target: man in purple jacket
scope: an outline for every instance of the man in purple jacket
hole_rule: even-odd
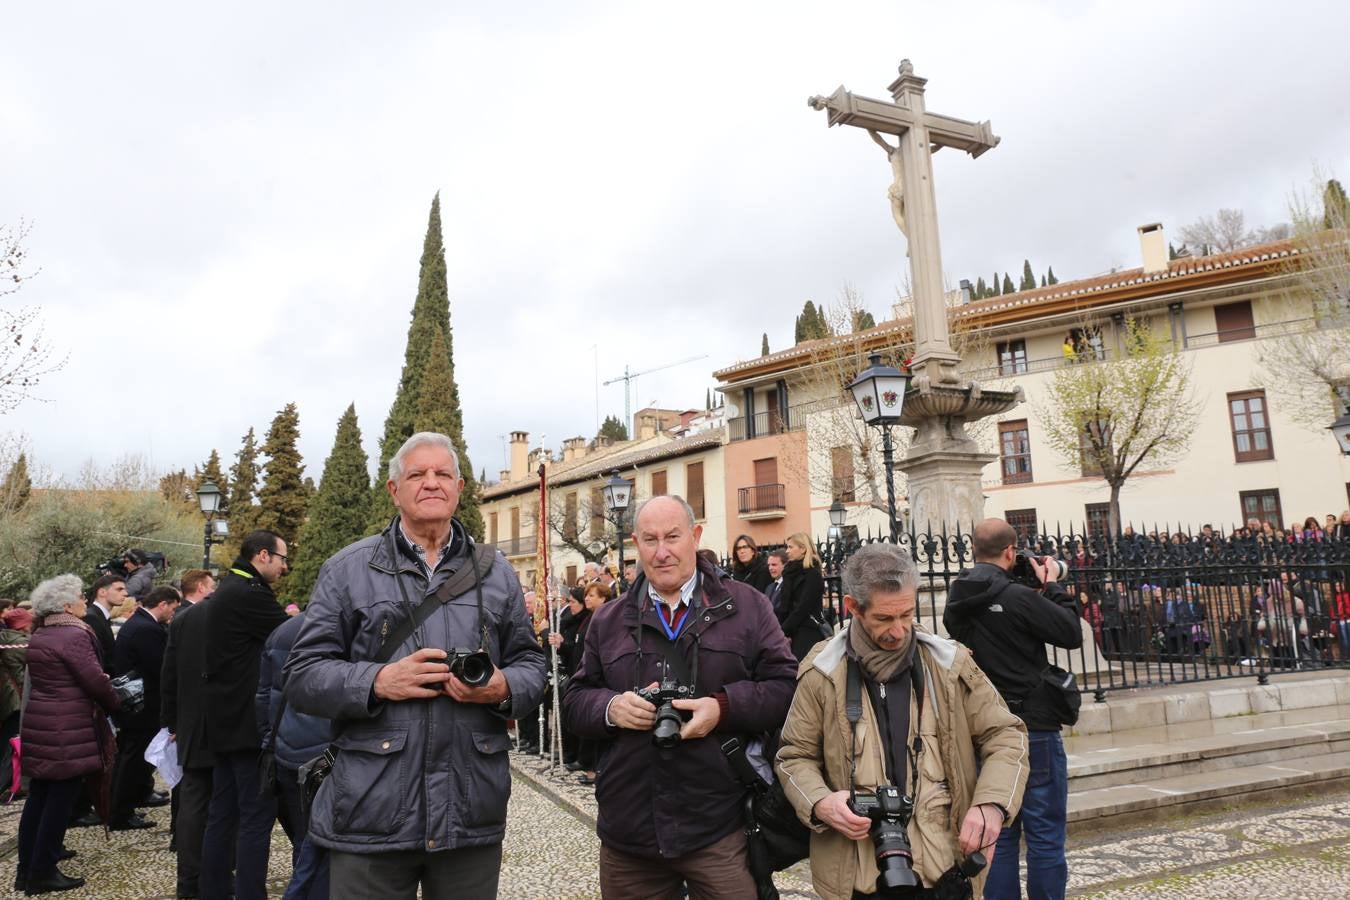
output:
[[[602,895],[606,898],[678,898],[686,882],[694,899],[755,897],[756,889],[748,869],[740,806],[744,793],[719,745],[729,735],[755,735],[783,725],[794,688],[797,662],[765,596],[697,559],[701,530],[689,505],[680,497],[664,496],[648,500],[638,508],[634,535],[643,571],[626,595],[596,611],[585,641],[582,663],[563,700],[564,721],[578,736],[604,741],[596,788]],[[672,682],[693,688],[692,698],[672,700],[682,719],[678,741],[664,750],[653,742],[658,708],[636,692]]]

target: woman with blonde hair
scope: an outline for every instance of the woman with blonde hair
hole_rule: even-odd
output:
[[[793,653],[799,661],[805,658],[815,644],[822,640],[826,628],[821,617],[824,585],[820,562],[808,535],[799,531],[786,538],[788,561],[783,569],[783,579],[780,594],[780,606],[783,611],[782,627],[792,646]]]

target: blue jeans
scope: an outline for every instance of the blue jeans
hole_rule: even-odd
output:
[[[1029,735],[1030,771],[1020,815],[1003,829],[997,842],[994,859],[984,890],[985,900],[1021,900],[1019,872],[1021,838],[1025,835],[1027,847],[1027,899],[1032,900],[1063,900],[1066,892],[1068,870],[1065,855],[1067,823],[1067,762],[1060,731],[1031,731]]]

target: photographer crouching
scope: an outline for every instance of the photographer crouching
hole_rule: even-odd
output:
[[[605,900],[640,898],[678,899],[686,882],[692,900],[743,900],[757,893],[749,871],[742,815],[744,791],[719,743],[725,735],[747,736],[770,731],[781,723],[790,702],[796,662],[767,597],[697,557],[701,528],[687,502],[673,495],[645,500],[636,513],[634,535],[643,572],[624,596],[595,610],[585,638],[581,665],[562,700],[564,725],[580,737],[606,742],[598,763],[596,789],[600,887]]]
[[[1025,832],[1027,847],[1027,897],[1031,900],[1063,899],[1068,881],[1065,848],[1067,821],[1067,764],[1060,728],[1077,720],[1078,694],[1067,673],[1049,665],[1045,644],[1071,650],[1081,646],[1083,639],[1077,601],[1056,582],[1064,573],[1063,564],[1052,558],[1041,559],[1015,550],[1016,531],[1002,519],[986,519],[975,526],[972,536],[975,565],[953,582],[942,621],[951,636],[965,645],[1011,709],[1024,723],[1029,733],[1031,770],[1020,816],[1009,821],[1000,836],[985,888],[986,899],[1020,898],[1019,869],[1020,839]]]
[[[914,619],[917,573],[910,557],[892,544],[861,547],[847,562],[843,574],[844,603],[852,618],[846,630],[817,646],[803,662],[776,761],[779,778],[800,819],[811,828],[810,859],[814,889],[825,900],[848,900],[872,895],[942,900],[979,896],[983,868],[1004,823],[1018,812],[1028,771],[1026,730],[962,646],[927,632]]]

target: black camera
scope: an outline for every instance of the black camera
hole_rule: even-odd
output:
[[[913,869],[912,851],[906,830],[913,811],[913,801],[894,786],[882,785],[873,792],[854,792],[848,805],[856,815],[872,819],[870,834],[874,844],[876,864],[879,872],[876,883],[878,895],[903,893],[911,889],[922,889],[922,884]]]
[[[1026,550],[1018,550],[1012,567],[1008,574],[1011,581],[1037,590],[1041,589],[1043,585],[1033,566],[1033,560],[1041,562],[1055,575],[1055,580],[1061,582],[1065,579],[1068,573],[1068,566],[1064,561],[1054,557],[1040,557]]]
[[[446,660],[450,672],[470,687],[482,687],[489,682],[495,668],[489,654],[483,649],[473,650],[456,648],[449,651]]]
[[[691,687],[683,685],[672,679],[667,679],[660,682],[657,688],[636,691],[638,696],[657,707],[655,724],[653,730],[653,742],[659,748],[666,750],[674,748],[681,740],[680,732],[684,721],[691,717],[692,713],[686,713],[673,707],[673,701],[693,698],[694,692]]]
[[[111,558],[96,565],[96,571],[99,577],[109,574],[115,574],[123,578],[126,574],[123,562],[123,557],[120,555]]]

